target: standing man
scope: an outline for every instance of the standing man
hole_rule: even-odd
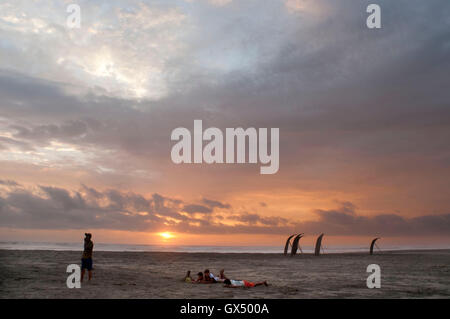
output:
[[[82,283],[86,268],[88,271],[88,279],[91,280],[92,276],[92,267],[93,263],[92,258],[93,248],[94,244],[91,240],[92,234],[90,233],[85,233],[84,244],[84,249],[81,261],[81,281]]]

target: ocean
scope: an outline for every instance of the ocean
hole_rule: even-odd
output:
[[[255,253],[278,254],[283,252],[285,246],[226,246],[166,245],[121,244],[99,243],[95,242],[95,251],[124,252],[172,252],[195,253]],[[63,251],[79,251],[83,249],[83,243],[32,242],[18,241],[12,241],[10,242],[0,242],[0,249],[11,250],[40,250]],[[324,253],[335,253],[368,252],[369,246],[342,246],[324,247]],[[414,250],[433,249],[449,249],[449,245],[429,247],[431,246],[407,246],[383,245],[380,250],[385,251]],[[311,253],[315,250],[313,246],[303,245],[300,250],[305,253]]]

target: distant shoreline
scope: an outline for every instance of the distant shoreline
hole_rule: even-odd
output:
[[[204,253],[209,254],[214,253],[227,254],[231,253],[236,254],[271,254],[278,255],[283,253],[284,249],[284,244],[268,246],[261,245],[257,246],[246,245],[240,246],[228,245],[186,245],[142,244],[115,244],[95,242],[94,251],[99,252],[147,252],[170,253]],[[0,241],[0,250],[35,251],[81,251],[83,247],[83,242],[38,242],[16,241]],[[427,251],[450,250],[450,245],[443,243],[439,245],[397,245],[384,243],[378,247],[382,252],[417,251]],[[369,249],[369,245],[360,244],[350,245],[331,245],[331,242],[324,246],[322,251],[326,254],[361,253],[368,253]],[[307,244],[303,244],[297,253],[313,254],[314,250],[314,246]],[[378,248],[373,251],[378,252]]]
[[[194,254],[203,255],[230,255],[228,254],[237,255],[283,255],[283,251],[277,252],[231,252],[197,251],[190,252],[178,251],[151,251],[125,250],[121,251],[117,250],[95,250],[95,252],[110,253],[135,253],[158,254],[185,254],[190,255]],[[409,253],[432,252],[443,252],[448,251],[450,254],[450,248],[427,248],[425,249],[421,248],[419,249],[388,249],[375,252],[374,255],[382,254]],[[79,249],[31,249],[0,248],[0,252],[5,251],[30,251],[53,252],[73,252],[82,251],[82,247]],[[320,254],[323,255],[369,255],[368,250],[366,251],[358,251],[336,252],[330,251]],[[308,251],[302,253],[298,252],[297,255],[315,256],[313,252]],[[289,257],[290,253],[286,256]]]

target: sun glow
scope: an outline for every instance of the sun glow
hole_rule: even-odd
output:
[[[160,236],[165,239],[170,239],[174,237],[174,235],[169,232],[163,232],[158,234],[160,235]]]

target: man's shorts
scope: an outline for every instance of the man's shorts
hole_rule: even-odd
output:
[[[248,288],[253,287],[256,285],[254,283],[244,280],[243,279],[245,287],[250,287]]]
[[[82,269],[87,269],[88,271],[92,270],[92,267],[93,263],[92,258],[82,258],[81,261],[81,269],[84,270]]]

